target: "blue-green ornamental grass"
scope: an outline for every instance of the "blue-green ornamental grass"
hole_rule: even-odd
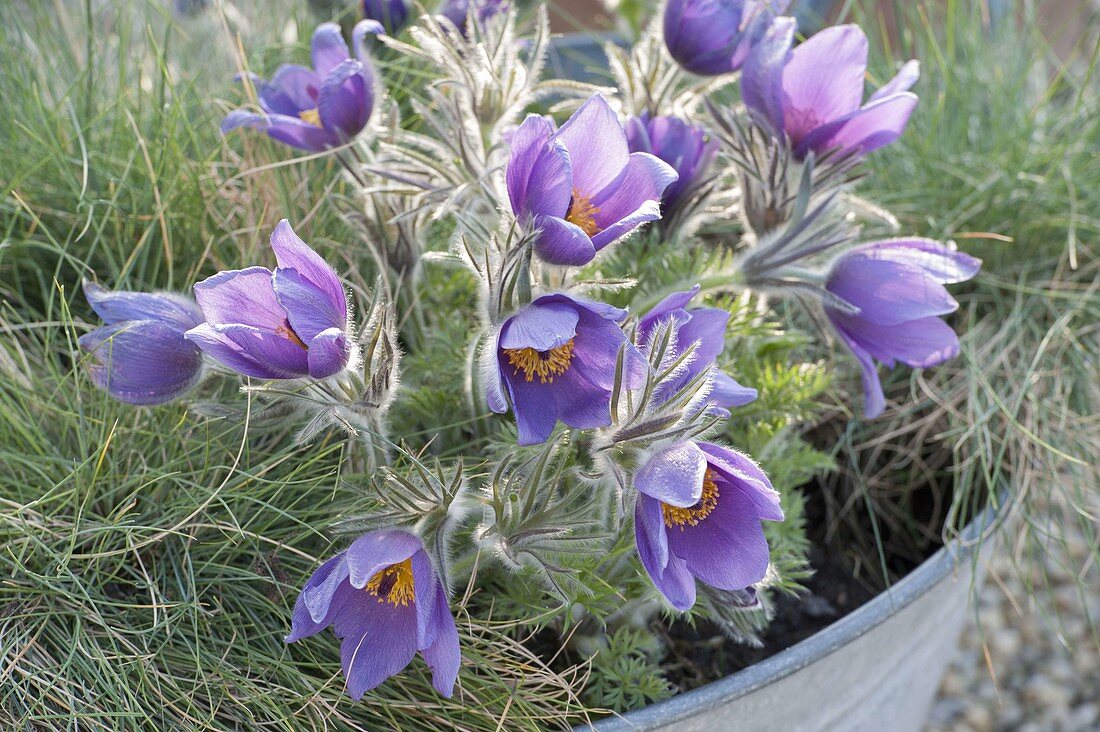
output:
[[[1017,206],[963,212],[919,181],[934,159],[926,126],[945,112],[921,87],[953,84],[951,68],[926,61],[909,132],[882,150],[801,149],[780,126],[737,105],[738,75],[703,79],[677,68],[661,41],[661,18],[630,52],[614,52],[617,93],[551,77],[540,68],[547,41],[545,13],[498,12],[458,32],[452,21],[424,15],[407,32],[374,40],[371,103],[356,134],[348,128],[304,156],[249,129],[218,137],[220,118],[261,90],[231,81],[303,59],[319,19],[290,2],[251,20],[231,6],[179,21],[151,5],[134,27],[90,3],[83,18],[51,19],[36,9],[5,20],[8,53],[42,54],[42,66],[16,64],[0,83],[13,104],[4,174],[2,288],[0,513],[9,581],[0,587],[0,714],[15,727],[527,729],[559,727],[660,699],[685,684],[660,663],[684,623],[750,641],[764,632],[775,601],[808,578],[806,500],[820,500],[806,480],[834,466],[800,436],[800,427],[849,414],[848,435],[912,419],[942,400],[949,426],[966,391],[975,405],[1001,393],[1002,359],[968,337],[988,307],[1000,323],[1065,304],[1040,348],[1057,347],[1069,380],[1089,358],[1090,340],[1060,337],[1099,309],[1094,299],[1062,300],[1047,286],[1021,282],[1005,301],[1007,268],[967,284],[978,263],[946,240],[954,237],[995,267],[1003,257],[982,232],[1011,232]],[[1047,459],[1076,475],[1089,429],[1062,438],[1020,408],[1032,399],[1018,389],[957,429],[957,505],[978,505],[1013,473]],[[599,105],[599,153],[616,163],[638,120],[674,119],[693,133],[688,152],[718,149],[708,166],[651,136],[655,177],[590,156],[574,171],[566,119]],[[1073,248],[1036,247],[1035,269],[1064,253],[1074,264],[1048,270],[1085,294],[1096,220],[1070,212]],[[580,231],[594,255],[563,264],[539,256],[537,216],[544,213]],[[595,246],[604,202],[670,214]],[[510,186],[518,129],[529,112],[549,133],[525,170],[522,197]],[[906,521],[905,508],[872,491],[863,501],[876,524],[845,546],[857,546]],[[1095,384],[1067,381],[1061,424],[1087,411]],[[669,213],[658,207],[663,166],[693,178]],[[1097,136],[1090,95],[1055,100],[1081,119],[1074,135]],[[904,382],[902,369],[878,372],[872,360],[930,365],[958,351],[959,358]],[[960,345],[928,352],[904,334],[919,324]],[[1098,187],[1073,179],[1073,211],[1087,211]],[[831,327],[860,359],[828,358]],[[1024,235],[1057,237],[1059,221],[1023,226]],[[1042,189],[1036,204],[1055,210],[1064,186]],[[884,54],[871,51],[872,76],[890,79]],[[1064,394],[1037,371],[1022,383]],[[67,37],[73,26],[97,30],[80,45]],[[889,204],[913,236],[897,240]],[[1076,148],[1065,144],[1060,160],[1078,172]],[[883,416],[871,423],[857,417],[865,401]],[[898,453],[928,454],[893,437]],[[574,182],[598,180],[598,190],[576,192]],[[1046,128],[1048,150],[1064,127]],[[240,42],[210,43],[228,30]],[[158,61],[130,67],[133,55]]]

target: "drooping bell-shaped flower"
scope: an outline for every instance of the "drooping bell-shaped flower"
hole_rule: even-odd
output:
[[[638,340],[645,350],[658,325],[666,323],[673,327],[674,351],[666,357],[666,361],[674,361],[693,347],[691,358],[679,372],[658,384],[654,396],[659,401],[669,398],[705,371],[712,368],[725,347],[725,331],[730,316],[727,311],[716,308],[686,308],[690,301],[701,290],[697,284],[692,290],[670,294],[639,320]],[[715,369],[708,401],[713,405],[724,410],[745,405],[755,400],[758,394],[756,389],[743,386],[726,374]]]
[[[662,216],[667,217],[676,210],[688,195],[702,183],[718,149],[718,143],[703,127],[690,124],[676,117],[666,116],[652,117],[644,113],[643,116],[629,118],[625,126],[629,149],[633,153],[637,152],[650,153],[670,165],[679,177],[666,188],[661,199]]]
[[[622,125],[603,97],[597,94],[584,103],[557,132],[545,117],[530,114],[511,136],[511,155],[507,165],[507,187],[512,209],[522,226],[540,232],[533,248],[540,259],[553,264],[580,266],[592,260],[596,252],[632,232],[640,224],[660,218],[660,196],[676,178],[676,172],[669,165],[651,154],[630,152]]]
[[[223,366],[244,375],[266,379],[325,378],[342,371],[353,357],[354,347],[349,336],[348,306],[343,286],[333,269],[294,233],[284,218],[269,239],[279,264],[274,271],[260,266],[221,272],[195,285],[194,290],[206,322],[188,331],[186,337]]]
[[[263,130],[271,137],[295,148],[317,152],[342,145],[361,133],[369,120],[374,104],[374,71],[362,41],[367,34],[381,32],[382,28],[377,21],[365,20],[356,25],[353,36],[358,58],[351,58],[338,24],[325,22],[315,30],[311,44],[313,69],[297,65],[282,65],[269,82],[253,76],[263,113],[236,110],[227,115],[221,126],[223,134],[242,126]]]
[[[779,498],[764,473],[750,458],[727,447],[703,442],[681,441],[655,452],[636,474],[634,484],[639,493],[635,510],[636,547],[643,565],[655,585],[674,608],[683,612],[695,605],[696,579],[721,590],[742,590],[764,579],[769,563],[769,550],[761,524],[762,520],[783,521]]]
[[[419,652],[431,670],[433,687],[442,695],[451,697],[461,662],[458,634],[444,585],[440,582],[420,539],[412,533],[394,528],[370,532],[356,540],[347,550],[331,558],[313,573],[295,603],[291,633],[284,638],[288,644],[309,637],[330,626],[341,641],[340,654],[348,694],[356,700],[405,668]]]
[[[362,5],[363,17],[368,20],[376,21],[382,25],[388,34],[396,34],[404,27],[408,20],[410,13],[410,7],[411,3],[406,0],[363,0]]]
[[[150,293],[127,291],[110,291],[86,279],[82,287],[89,303],[106,324],[78,338],[79,347],[90,354],[88,372],[94,383],[117,400],[134,405],[154,405],[168,402],[181,396],[199,383],[203,370],[202,352],[184,337],[186,331],[202,322],[202,312],[193,300],[173,293]]]
[[[705,76],[714,76],[732,72],[740,69],[753,45],[763,34],[772,18],[785,11],[790,4],[789,0],[668,0],[663,19],[663,33],[666,46],[673,59],[688,71]]]
[[[892,368],[899,362],[912,367],[931,367],[956,356],[959,351],[959,341],[954,331],[939,317],[955,311],[958,305],[943,285],[969,280],[978,273],[982,261],[931,240],[919,239],[897,239],[866,244],[845,252],[834,261],[827,276],[825,287],[831,293],[859,309],[854,315],[826,306],[826,314],[842,340],[855,356],[861,368],[866,416],[873,419],[884,411],[885,400],[875,361]]]
[[[601,303],[559,294],[550,294],[538,298],[504,322],[496,337],[493,362],[483,377],[489,406],[496,413],[506,413],[511,403],[517,423],[519,445],[543,443],[551,434],[558,420],[577,429],[604,427],[611,423],[610,404],[619,354],[623,351],[625,388],[636,388],[644,382],[646,365],[644,358],[628,340],[619,324],[627,315],[626,311]]]
[[[786,135],[797,158],[803,158],[811,151],[819,154],[836,148],[846,153],[862,155],[892,143],[902,134],[919,99],[909,90],[919,77],[919,63],[914,60],[905,64],[896,76],[863,102],[865,76],[867,71],[868,43],[865,33],[855,24],[826,28],[791,50],[795,24],[793,18],[777,18],[744,65],[741,82],[743,100],[750,111],[778,137]]]

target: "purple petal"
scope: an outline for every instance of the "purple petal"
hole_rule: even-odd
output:
[[[518,433],[518,445],[530,445],[543,443],[550,437],[557,422],[557,415],[553,392],[534,382],[525,382],[522,375],[515,377],[505,374],[505,382],[513,402]],[[501,368],[508,368],[504,363]]]
[[[775,491],[763,470],[749,457],[730,448],[712,443],[700,442],[699,447],[704,452],[711,467],[718,470],[726,480],[735,484],[736,489],[744,493],[755,506],[754,516],[764,520],[780,521],[784,520],[779,494]]]
[[[794,49],[784,69],[782,84],[784,95],[784,123],[787,133],[796,144],[817,127],[857,110],[862,102],[868,47],[866,36],[857,25],[841,25],[822,30]]]
[[[369,119],[373,105],[373,92],[364,73],[364,68],[360,61],[348,58],[327,75],[322,87],[318,103],[319,118],[324,128],[338,133],[349,140],[363,130]]]
[[[594,258],[596,250],[591,239],[576,225],[557,217],[542,215],[534,217],[535,226],[540,232],[534,247],[535,253],[544,261],[550,264],[580,266],[588,263]]]
[[[783,81],[784,68],[790,57],[796,23],[793,18],[779,17],[774,20],[761,41],[752,49],[743,67],[740,85],[743,100],[750,111],[763,123],[769,126],[774,135],[780,136],[784,129],[784,104]]]
[[[346,326],[346,307],[338,309],[329,297],[296,269],[286,269],[281,267],[276,269],[273,280],[276,296],[297,336],[308,346],[312,347],[312,341],[322,332],[334,329],[342,333]]]
[[[631,153],[622,175],[591,201],[598,209],[594,219],[600,230],[592,239],[594,247],[599,250],[627,234],[642,223],[660,218],[659,203],[664,190],[679,177],[673,168],[655,156],[644,153]]]
[[[403,670],[412,660],[416,652],[416,612],[412,606],[394,606],[366,592],[343,585],[340,593],[349,595],[334,617],[333,628],[336,635],[343,640],[341,647],[341,660],[346,679],[347,692],[355,700],[361,699],[364,693],[377,687],[387,679]]]
[[[697,283],[691,290],[671,293],[664,298],[639,320],[639,336],[641,340],[646,339],[654,327],[668,316],[684,309],[701,289]],[[686,316],[686,312],[678,314]]]
[[[356,56],[369,72],[368,80],[373,78],[373,67],[366,40],[368,35],[385,35],[385,27],[375,19],[365,19],[359,21],[354,27],[352,33],[353,45],[355,49]]]
[[[283,378],[283,374],[272,370],[266,365],[258,361],[224,334],[220,333],[208,324],[202,324],[185,333],[186,339],[194,344],[208,356],[224,366],[243,375],[266,379],[274,379]]]
[[[253,113],[238,109],[230,112],[223,120],[219,128],[223,134],[227,134],[231,131],[240,127],[250,127],[256,129],[266,130],[269,125],[269,115],[263,114]]]
[[[212,326],[203,324],[187,332],[185,337],[195,344],[207,354],[227,367],[244,375],[267,379],[292,379],[306,376],[309,372],[307,350],[283,335],[251,326],[234,324]]]
[[[291,632],[284,639],[287,644],[316,634],[332,623],[333,616],[338,607],[333,601],[337,590],[347,579],[347,569],[344,552],[328,560],[312,574],[296,601],[293,613]]]
[[[796,155],[803,156],[810,150],[823,151],[836,148],[844,150],[857,150],[865,154],[890,144],[897,140],[904,131],[910,116],[919,101],[915,94],[904,92],[896,95],[878,100],[852,113],[823,126],[806,136],[795,148]]]
[[[918,267],[941,284],[953,284],[971,279],[980,271],[981,260],[930,239],[894,239],[864,245],[852,251],[874,259],[883,259],[906,263]]]
[[[667,540],[659,501],[644,495],[639,495],[635,510],[635,533],[637,550],[642,563],[654,584],[676,610],[686,611],[694,605],[696,594],[695,581],[682,559],[668,554]]]
[[[567,210],[572,193],[572,177],[569,153],[559,140],[551,140],[553,129],[544,117],[532,114],[515,130],[511,140],[511,152],[506,171],[507,187],[513,211],[520,218],[538,214],[562,217]]]
[[[338,315],[329,325],[341,327],[347,322],[347,304],[345,292],[338,276],[333,268],[295,233],[287,220],[283,219],[277,225],[270,238],[270,244],[276,256],[279,269],[295,270],[321,293],[326,301],[326,308]]]
[[[313,379],[320,379],[327,378],[340,372],[347,366],[351,349],[346,335],[342,329],[330,328],[320,333],[309,342],[307,355],[309,374]]]
[[[705,454],[693,441],[682,441],[663,448],[652,455],[635,475],[634,486],[638,491],[669,505],[680,507],[690,507],[700,500],[707,463]]]
[[[718,507],[696,526],[674,527],[667,531],[670,553],[684,560],[689,571],[698,579],[716,588],[728,590],[743,589],[763,580],[769,563],[769,550],[755,507],[749,497],[741,491],[719,487]]]
[[[348,549],[347,556],[349,571],[349,580],[352,586],[358,589],[364,588],[369,580],[381,570],[410,558],[414,553],[423,548],[422,542],[415,534],[399,529],[383,529],[371,532],[357,539]]]
[[[222,271],[194,285],[194,291],[207,323],[212,325],[241,324],[272,331],[284,326],[287,320],[285,311],[277,300],[273,286],[273,272],[263,267],[256,266],[240,270]]]
[[[301,111],[316,108],[322,82],[322,77],[312,70],[298,65],[287,64],[280,67],[269,82],[261,83],[258,89],[260,103],[266,112],[297,118]]]
[[[576,307],[566,302],[544,301],[540,298],[508,319],[502,329],[499,342],[500,348],[507,349],[532,348],[539,351],[546,351],[565,344],[577,334],[577,326],[580,316]]]
[[[889,82],[872,94],[868,101],[871,102],[907,91],[919,80],[920,66],[918,60],[909,60]]]
[[[587,374],[580,369],[575,363],[566,373],[555,378],[552,384],[540,385],[546,387],[551,391],[557,417],[563,423],[576,429],[591,429],[611,425],[610,406],[610,393],[606,387],[592,383]]]
[[[858,320],[889,326],[927,317],[951,313],[959,306],[943,286],[921,268],[904,262],[874,258],[858,252],[841,255],[830,270],[826,289],[859,309]]]
[[[928,317],[890,325],[869,322],[859,316],[849,316],[837,313],[829,313],[829,317],[848,336],[876,359],[891,366],[895,360],[915,368],[926,368],[937,365],[958,355],[960,348],[957,334],[939,317]]]
[[[436,606],[431,619],[435,627],[432,632],[433,642],[428,646],[420,649],[421,654],[431,670],[433,686],[441,695],[451,698],[461,663],[459,640],[454,619],[451,613],[445,589],[440,585],[436,585],[434,601]]]
[[[180,333],[204,321],[202,312],[194,301],[184,296],[165,292],[150,293],[131,291],[111,291],[89,280],[84,280],[82,284],[85,296],[92,308],[106,324],[111,324],[131,320],[153,320],[178,328]]]
[[[883,389],[877,371],[877,367],[870,354],[841,328],[837,326],[837,331],[841,339],[856,358],[861,370],[861,380],[864,393],[864,416],[868,419],[873,419],[881,415],[885,408],[885,399]]]
[[[689,311],[689,318],[679,328],[677,332],[679,350],[683,351],[694,343],[694,351],[693,372],[698,373],[704,368],[714,363],[720,353],[724,350],[726,329],[730,315],[727,311],[715,308],[701,308]]]
[[[116,400],[135,405],[155,405],[172,401],[196,386],[202,377],[202,353],[185,339],[182,329],[156,321],[143,320],[122,322],[103,326],[78,338],[79,347],[92,355],[87,369],[92,381]]]
[[[343,38],[340,26],[335,23],[328,22],[320,24],[316,29],[311,40],[311,53],[313,66],[316,72],[322,77],[326,76],[335,68],[350,56],[347,46]]]
[[[563,142],[568,151],[572,166],[572,188],[585,196],[596,197],[610,184],[618,178],[628,163],[630,156],[624,131],[617,117],[603,97],[597,93],[583,104],[557,132],[556,138]]]
[[[427,552],[422,549],[415,552],[411,558],[411,564],[414,586],[414,601],[416,606],[417,620],[417,647],[421,649],[431,645],[435,638],[437,627],[435,615],[437,608],[437,592],[440,587]]]
[[[715,376],[711,389],[710,398],[716,405],[728,409],[743,406],[752,402],[758,397],[758,389],[744,386],[723,372],[718,371]]]
[[[571,369],[581,372],[588,381],[608,391],[613,388],[619,352],[624,349],[625,387],[630,388],[640,387],[644,380],[647,361],[627,339],[619,326],[613,321],[591,311],[583,310],[574,343],[573,362]]]

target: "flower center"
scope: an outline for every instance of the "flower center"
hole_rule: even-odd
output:
[[[546,351],[540,351],[533,348],[503,349],[510,365],[514,367],[514,374],[518,374],[522,371],[527,382],[532,382],[535,376],[539,377],[541,383],[552,383],[555,376],[565,373],[570,366],[573,356],[575,339],[571,338],[568,342],[560,346],[554,347]]]
[[[276,328],[275,332],[279,335],[305,350],[308,350],[308,347],[301,339],[291,326],[289,321],[285,321],[284,324]]]
[[[414,581],[410,557],[402,562],[391,565],[375,574],[368,582],[365,589],[370,594],[376,597],[379,602],[389,603],[394,606],[407,606],[414,598]]]
[[[716,474],[711,468],[707,468],[704,475],[701,499],[695,504],[689,507],[676,507],[665,503],[661,505],[665,527],[679,526],[682,532],[685,525],[696,526],[716,508],[718,502],[719,494],[715,478]]]
[[[321,122],[318,108],[312,108],[303,110],[298,113],[299,118],[303,121],[319,128],[323,126]]]
[[[566,213],[565,220],[577,226],[587,235],[591,238],[601,230],[594,217],[599,213],[600,209],[592,204],[591,197],[580,193],[577,189],[573,189],[569,206]]]

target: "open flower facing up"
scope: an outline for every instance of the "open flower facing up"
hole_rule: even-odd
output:
[[[645,115],[628,119],[625,128],[629,149],[632,153],[637,152],[649,153],[669,164],[678,175],[678,179],[666,188],[661,199],[662,216],[667,216],[677,208],[686,196],[701,183],[718,150],[718,143],[701,126],[693,125],[675,117],[665,116],[652,117]]]
[[[764,579],[769,563],[769,550],[760,521],[764,520],[783,521],[779,497],[762,471],[747,457],[729,448],[704,442],[679,441],[655,453],[636,474],[635,487],[639,491],[635,512],[636,545],[642,563],[655,585],[675,609],[683,611],[693,607],[696,596],[695,579],[722,590],[742,590]]]
[[[866,244],[843,253],[834,261],[827,276],[826,289],[860,310],[854,315],[826,306],[826,313],[840,337],[860,363],[865,399],[865,415],[871,419],[884,411],[884,396],[875,360],[892,369],[898,361],[912,367],[931,367],[954,357],[959,351],[959,342],[955,333],[939,316],[954,312],[959,306],[943,285],[968,280],[978,273],[982,261],[931,240],[919,239],[899,239]]]
[[[697,284],[692,290],[670,294],[639,320],[638,342],[646,345],[658,324],[671,322],[674,329],[675,347],[666,360],[674,360],[694,346],[690,360],[678,374],[660,383],[654,396],[659,402],[670,397],[715,364],[725,345],[725,334],[729,316],[727,311],[716,308],[685,308],[700,288]],[[725,410],[752,402],[759,395],[756,389],[743,386],[716,368],[708,400],[716,407]]]
[[[297,65],[282,65],[269,82],[254,77],[262,113],[236,110],[227,115],[221,126],[223,133],[244,126],[264,130],[271,137],[293,147],[317,153],[344,144],[362,131],[369,120],[374,104],[374,72],[362,42],[366,34],[379,32],[383,29],[376,21],[364,20],[356,26],[353,36],[358,58],[351,58],[338,24],[322,23],[314,33],[311,44],[313,69]]]
[[[173,293],[149,293],[126,291],[110,291],[86,279],[82,288],[90,305],[106,324],[82,336],[78,340],[79,347],[91,355],[88,371],[94,383],[119,401],[137,405],[152,405],[164,403],[179,397],[198,384],[202,376],[203,360],[201,351],[184,337],[186,331],[202,322],[202,313],[194,301]]]
[[[741,82],[743,100],[752,113],[778,136],[787,135],[796,157],[803,159],[808,152],[822,153],[837,148],[845,152],[864,154],[892,143],[902,134],[919,98],[907,90],[919,79],[919,64],[915,60],[907,62],[894,78],[871,95],[863,105],[864,81],[867,69],[868,43],[864,33],[856,24],[826,28],[791,50],[795,24],[792,18],[777,18],[745,64]]]
[[[506,413],[510,402],[514,411],[521,445],[542,443],[549,437],[558,421],[579,429],[605,427],[611,423],[610,403],[619,352],[624,351],[624,387],[636,388],[644,382],[646,365],[642,356],[626,337],[619,324],[627,315],[626,311],[602,303],[575,298],[562,294],[541,296],[505,321],[496,339],[493,362],[485,376],[488,405],[496,413]]]
[[[667,186],[676,180],[676,171],[657,157],[644,153],[630,153],[622,125],[603,97],[595,94],[556,132],[546,118],[530,114],[511,137],[511,154],[507,167],[507,188],[513,212],[522,225],[540,231],[534,248],[540,259],[553,264],[580,266],[592,260],[596,252],[630,233],[640,224],[660,218],[660,199]]]
[[[382,529],[361,536],[347,550],[328,560],[312,574],[295,603],[291,633],[284,639],[288,644],[313,635],[330,626],[341,641],[340,655],[348,694],[356,700],[408,666],[418,650],[431,670],[433,687],[446,697],[451,697],[461,661],[456,627],[445,591],[418,536],[399,529]]]
[[[407,23],[410,12],[410,3],[406,0],[363,0],[362,5],[364,19],[375,21],[381,24],[389,34],[397,34]]]
[[[740,69],[753,45],[764,33],[771,19],[791,4],[789,0],[668,0],[663,19],[663,33],[666,46],[673,59],[685,69],[699,75],[712,76],[733,72]]]
[[[264,379],[323,378],[334,375],[346,367],[353,353],[353,346],[348,336],[348,306],[343,286],[333,269],[294,233],[285,218],[278,224],[270,239],[278,264],[274,272],[260,266],[221,272],[195,285],[194,290],[206,322],[188,331],[186,337],[219,363],[241,374]]]

